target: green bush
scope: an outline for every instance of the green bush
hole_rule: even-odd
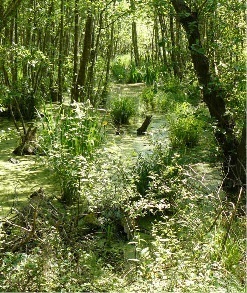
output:
[[[169,92],[160,91],[156,94],[155,98],[155,102],[157,110],[161,113],[168,113],[174,110],[175,105],[174,94]]]
[[[111,70],[112,76],[114,80],[120,83],[135,83],[142,82],[143,80],[143,75],[141,70],[130,60],[130,56],[126,55],[122,55],[124,56],[120,56],[113,61],[111,65]]]
[[[36,202],[32,201],[6,223],[0,222],[0,292],[80,292],[119,292],[120,287],[122,292],[244,292],[245,272],[245,217],[240,214],[231,219],[235,209],[235,205],[222,205],[218,191],[209,191],[203,182],[198,181],[198,176],[188,172],[190,166],[178,164],[179,158],[172,148],[163,148],[158,144],[151,155],[140,159],[140,171],[143,175],[143,183],[148,177],[147,191],[142,197],[135,191],[134,176],[126,161],[106,150],[100,150],[94,161],[85,162],[84,173],[88,174],[81,187],[87,201],[88,209],[82,210],[81,205],[66,207],[49,198]],[[125,218],[130,218],[136,226],[130,243],[122,240],[119,227],[123,229],[123,210]],[[172,214],[167,214],[169,203],[173,204]],[[71,167],[67,165],[67,170]]]
[[[135,103],[131,97],[120,97],[118,98],[113,100],[110,105],[110,111],[112,119],[114,124],[118,126],[122,124],[127,124],[129,123],[129,119],[136,113],[136,108],[137,108]]]
[[[132,63],[129,67],[128,70],[128,78],[127,82],[130,83],[135,83],[142,82],[143,80],[142,72],[135,66],[136,65]]]
[[[174,203],[176,198],[180,193],[180,183],[182,179],[182,175],[179,167],[176,161],[176,157],[173,153],[171,148],[159,146],[158,144],[155,148],[153,153],[146,156],[140,156],[134,169],[135,173],[135,183],[137,190],[140,194],[139,198],[134,199],[134,212],[136,217],[159,213],[160,214],[166,215],[174,213]]]
[[[190,104],[185,102],[176,106],[174,113],[171,114],[169,118],[169,136],[172,147],[193,147],[197,145],[199,141],[202,131],[202,122],[195,117],[193,108]]]
[[[127,83],[129,79],[130,73],[130,68],[131,60],[130,55],[123,55],[119,56],[113,60],[111,66],[111,70],[112,76],[114,80],[120,83]]]
[[[144,69],[144,74],[143,78],[145,82],[148,86],[153,85],[153,84],[157,79],[158,73],[158,69],[148,64],[145,64]]]
[[[119,60],[118,60],[114,62],[111,67],[111,71],[114,79],[118,82],[122,83],[126,83],[127,79],[127,66],[124,64]]]
[[[149,109],[154,110],[155,106],[155,92],[153,88],[154,87],[147,87],[142,91],[141,98],[141,99],[144,103],[147,109]]]

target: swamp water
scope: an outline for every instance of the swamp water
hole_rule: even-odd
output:
[[[10,209],[21,202],[25,202],[30,195],[36,190],[43,187],[47,195],[59,196],[59,187],[54,182],[51,171],[41,163],[42,157],[30,156],[16,157],[19,163],[15,164],[8,160],[13,157],[12,151],[18,144],[18,138],[16,134],[11,133],[8,139],[4,139],[0,140],[0,217],[6,215]],[[153,114],[153,116],[146,135],[137,136],[137,128],[139,128],[144,120],[145,116],[132,119],[130,124],[120,128],[120,135],[116,135],[116,129],[112,123],[110,117],[106,117],[108,122],[105,129],[106,137],[105,143],[101,146],[104,150],[112,155],[128,161],[131,165],[134,165],[139,155],[152,153],[155,142],[160,141],[164,144],[168,143],[168,134],[165,115],[154,113],[146,113],[144,108],[144,114]],[[203,163],[197,163],[188,167],[188,175],[193,177],[199,184],[204,184],[209,192],[217,187],[220,181],[219,170],[213,169],[210,165]],[[132,97],[139,104],[140,95],[143,89],[143,84],[137,84],[133,85],[115,85],[112,89],[111,96],[125,96]],[[0,118],[0,134],[4,131],[8,131],[8,128],[14,129],[13,123],[6,119]]]
[[[19,143],[19,139],[12,121],[4,118],[0,118],[0,134],[2,138],[0,141],[0,218],[5,215],[13,208],[26,201],[29,196],[35,191],[42,187],[44,188],[45,192],[48,196],[52,195],[59,196],[59,187],[54,184],[51,171],[42,162],[43,158],[34,156],[15,156],[11,153]],[[129,161],[134,164],[137,158],[140,153],[147,153],[152,151],[153,147],[152,141],[161,136],[167,137],[167,133],[164,124],[164,117],[161,115],[154,115],[148,129],[148,135],[137,136],[136,130],[142,123],[145,118],[136,118],[132,120],[130,125],[125,126],[121,128],[122,133],[116,136],[116,130],[110,121],[110,117],[107,118],[109,122],[105,130],[106,136],[105,143],[101,146],[108,152]],[[143,84],[128,86],[118,85],[112,89],[112,94],[133,96],[132,97],[137,100],[143,88]],[[9,133],[7,138],[4,138],[6,133]],[[10,158],[14,158],[15,162],[11,161]]]
[[[110,123],[106,130],[107,140],[106,145],[106,149],[113,152],[118,153],[124,158],[128,159],[128,158],[135,162],[135,157],[138,157],[139,154],[143,154],[152,152],[155,143],[159,140],[168,141],[168,135],[165,116],[164,114],[151,113],[143,107],[141,110],[140,101],[140,97],[145,85],[141,83],[127,85],[123,84],[115,84],[112,88],[110,94],[110,100],[119,97],[127,97],[131,98],[135,102],[137,111],[143,113],[142,117],[138,117],[132,118],[129,125],[125,125],[121,127],[119,135],[116,135],[116,128]],[[137,136],[137,130],[142,124],[145,118],[145,115],[149,115],[152,114],[152,119],[150,124],[145,135]]]

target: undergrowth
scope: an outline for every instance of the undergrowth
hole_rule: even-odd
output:
[[[70,207],[65,207],[50,197],[32,198],[23,210],[17,211],[17,215],[1,224],[1,262],[0,287],[2,291],[57,291],[138,292],[244,292],[243,284],[245,279],[244,264],[245,240],[244,217],[240,214],[234,215],[237,206],[225,204],[223,192],[219,189],[210,189],[194,180],[192,174],[188,172],[189,166],[178,164],[177,156],[159,146],[155,149],[156,165],[152,165],[148,157],[140,159],[141,166],[146,163],[149,167],[148,174],[149,179],[144,193],[138,193],[137,180],[144,180],[138,175],[143,172],[141,168],[134,169],[111,154],[99,154],[92,163],[87,162],[85,167],[88,171],[82,186],[80,200]]]
[[[205,147],[205,139],[201,141],[202,132],[206,130],[205,121],[200,114],[204,111],[199,103],[191,104],[187,93],[183,94],[177,83],[169,82],[166,89],[157,93],[146,91],[146,101],[161,101],[163,95],[169,115],[170,143],[158,141],[151,154],[139,156],[134,167],[126,160],[102,147],[102,118],[97,117],[90,105],[80,105],[76,104],[72,107],[59,109],[55,116],[46,111],[42,122],[45,128],[40,142],[49,156],[47,160],[59,180],[63,196],[61,201],[41,190],[31,196],[27,203],[1,222],[0,229],[0,290],[4,292],[23,291],[47,292],[51,291],[74,292],[244,292],[245,274],[245,212],[243,206],[227,202],[226,195],[222,190],[220,180],[216,182],[215,173],[206,172],[206,165],[215,160]],[[169,103],[172,93],[179,96],[178,103]],[[244,190],[240,190],[238,204],[244,196]],[[208,181],[206,176],[213,176]],[[214,144],[211,138],[210,147]]]

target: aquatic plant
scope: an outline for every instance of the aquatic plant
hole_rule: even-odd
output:
[[[68,204],[73,203],[80,194],[80,182],[85,175],[84,173],[87,162],[93,158],[95,149],[101,144],[104,136],[103,125],[102,127],[103,120],[97,114],[89,103],[84,104],[74,103],[72,105],[68,106],[61,105],[58,110],[46,111],[42,120],[43,126],[43,132],[41,135],[40,142],[48,155],[49,164],[54,170],[59,180],[62,194],[62,201]]]
[[[131,97],[117,97],[119,98],[115,98],[110,104],[110,112],[113,122],[116,126],[118,126],[122,124],[128,124],[130,119],[136,112],[136,107],[135,103]]]

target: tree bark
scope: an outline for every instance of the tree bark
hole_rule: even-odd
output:
[[[176,48],[175,44],[176,44],[175,38],[174,27],[174,19],[172,11],[170,11],[170,29],[171,45],[172,45],[171,52],[171,56],[172,66],[174,74],[174,76],[180,78],[180,72],[177,59],[178,59],[177,56]]]
[[[61,0],[60,5],[60,20],[59,39],[59,47],[58,66],[58,99],[60,103],[62,103],[63,89],[63,67],[63,51],[64,33],[64,0]]]
[[[110,37],[107,49],[106,62],[106,67],[105,76],[104,80],[102,93],[101,96],[102,100],[102,104],[105,105],[106,103],[108,91],[108,86],[110,74],[110,69],[111,59],[113,54],[114,38],[114,31],[115,25],[114,21],[111,25],[110,33]],[[114,4],[115,6],[115,1]]]
[[[84,101],[85,99],[85,93],[86,77],[87,69],[90,57],[90,53],[92,45],[92,41],[93,21],[93,17],[91,11],[89,11],[87,17],[85,27],[84,43],[82,56],[80,62],[80,67],[77,79],[77,81],[75,89],[75,100]]]
[[[161,42],[163,54],[163,62],[166,69],[167,70],[168,70],[168,66],[167,53],[166,54],[167,48],[167,42],[165,41],[166,39],[166,24],[163,16],[162,13],[158,12],[159,21],[160,25],[162,40],[162,44]]]
[[[77,2],[80,0],[75,0],[74,5],[74,41],[73,60],[74,64],[73,65],[73,78],[71,96],[71,101],[72,103],[75,99],[77,101],[78,99],[78,95],[76,98],[76,85],[78,69],[78,55],[79,47],[78,49],[79,43],[79,11],[78,7],[79,3]]]
[[[138,66],[140,65],[140,58],[139,54],[138,41],[137,28],[135,20],[133,20],[132,23],[132,42],[134,53],[135,65]],[[132,10],[134,14],[136,10],[135,1],[136,0],[131,0],[130,2],[131,6],[131,10]]]
[[[96,27],[98,27],[97,34],[95,33],[95,25],[93,28],[92,33],[91,51],[90,54],[90,64],[88,70],[87,82],[86,89],[86,95],[87,97],[90,101],[93,106],[95,106],[98,101],[97,100],[97,94],[94,93],[93,89],[95,85],[95,67],[97,59],[98,52],[100,44],[102,28],[103,26],[103,11],[101,11],[99,17],[98,23]]]
[[[172,3],[178,15],[180,21],[186,33],[192,60],[199,83],[202,87],[203,99],[209,110],[211,116],[216,122],[216,127],[215,136],[224,157],[223,167],[224,177],[224,186],[226,191],[237,192],[241,186],[246,186],[245,177],[246,179],[246,162],[245,139],[246,132],[243,128],[242,137],[239,143],[234,133],[234,122],[226,110],[226,106],[224,98],[224,91],[220,82],[213,77],[209,68],[209,61],[204,52],[200,39],[199,22],[197,13],[192,11],[183,0],[171,0]],[[233,200],[238,198],[235,197]]]

